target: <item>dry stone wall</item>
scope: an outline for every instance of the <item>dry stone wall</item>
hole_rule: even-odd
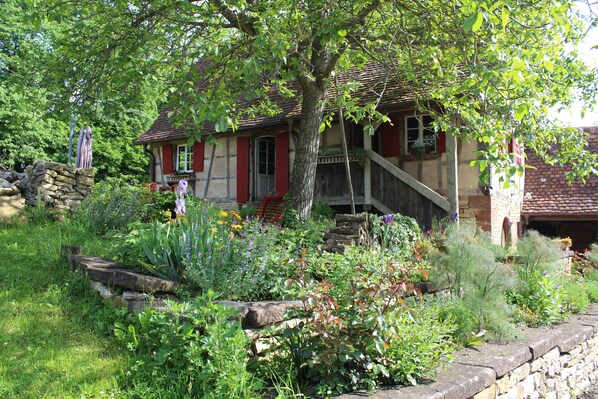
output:
[[[341,396],[342,399],[363,399],[368,397],[378,399],[550,399],[567,399],[575,397],[597,383],[598,369],[598,303],[589,307],[584,314],[570,317],[567,322],[550,329],[521,329],[518,333],[518,340],[512,344],[504,345],[488,344],[474,348],[461,350],[455,356],[454,362],[444,370],[440,371],[436,381],[417,386],[383,389],[375,394],[349,394]]]
[[[77,205],[87,196],[90,194],[94,181],[94,173],[93,169],[77,169],[71,166],[57,163],[38,160],[34,164],[27,167],[25,173],[25,177],[20,181],[19,185],[22,193],[28,205],[35,205],[40,201],[44,204],[55,208],[59,210],[68,210]]]
[[[6,217],[7,218],[17,215],[23,210],[25,202],[24,198],[22,197],[18,182],[24,178],[25,174],[9,171],[0,171],[0,218]]]

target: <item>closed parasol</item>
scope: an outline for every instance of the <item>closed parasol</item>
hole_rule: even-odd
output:
[[[92,131],[90,126],[86,126],[81,130],[77,147],[77,154],[75,167],[77,168],[90,169],[92,166]]]

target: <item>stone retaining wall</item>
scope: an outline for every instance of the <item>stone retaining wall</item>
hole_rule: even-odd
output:
[[[26,177],[20,181],[19,185],[28,205],[37,205],[38,201],[55,208],[59,210],[69,210],[74,206],[80,203],[84,198],[90,194],[94,181],[94,173],[93,169],[77,169],[71,166],[57,163],[38,160],[32,165],[27,166],[25,171]]]
[[[366,397],[381,399],[525,399],[546,398],[550,399],[573,398],[594,384],[598,375],[598,303],[589,307],[584,314],[570,317],[567,322],[550,329],[533,329],[525,328],[518,331],[518,341],[507,345],[488,344],[470,349],[461,350],[456,355],[453,363],[440,372],[436,381],[417,386],[382,389],[376,394],[369,395],[361,393],[342,395],[342,399],[362,399]]]
[[[39,160],[26,168],[25,173],[19,173],[12,171],[0,171],[0,217],[10,217],[20,214],[26,204],[32,206],[40,204],[62,211],[70,210],[74,206],[80,204],[82,200],[90,194],[94,181],[94,169],[77,169],[68,165]]]

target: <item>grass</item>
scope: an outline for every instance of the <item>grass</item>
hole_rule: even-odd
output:
[[[0,398],[94,398],[119,396],[119,381],[126,366],[127,359],[125,351],[118,347],[107,326],[116,311],[103,304],[88,288],[84,279],[74,273],[67,272],[67,267],[59,261],[60,243],[66,243],[87,246],[99,246],[100,242],[89,239],[74,226],[58,223],[38,225],[24,224],[10,226],[0,225],[0,331]]]

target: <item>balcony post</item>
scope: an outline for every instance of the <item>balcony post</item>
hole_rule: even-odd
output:
[[[455,136],[447,133],[446,136],[446,157],[447,179],[448,193],[447,197],[449,204],[449,213],[451,216],[457,214],[459,209],[458,184],[458,168],[457,145],[457,140]]]
[[[364,210],[370,210],[372,201],[371,198],[371,160],[367,155],[367,151],[372,150],[372,137],[367,131],[367,129],[364,129],[364,149],[366,152],[366,156],[364,161]]]

